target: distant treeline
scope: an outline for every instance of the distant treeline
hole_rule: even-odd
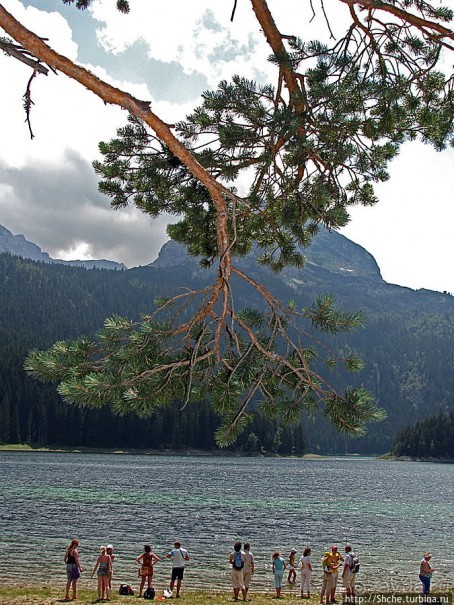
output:
[[[155,297],[178,292],[182,285],[200,287],[204,282],[183,263],[164,269],[145,267],[122,271],[93,270],[40,263],[0,253],[0,442],[45,445],[133,448],[180,448],[210,449],[214,447],[213,436],[219,421],[207,402],[189,406],[181,413],[179,402],[146,421],[130,416],[114,417],[108,408],[96,410],[79,409],[64,403],[57,394],[56,386],[41,384],[27,376],[22,368],[29,349],[46,348],[56,341],[94,333],[108,316],[117,314],[136,319],[151,310]],[[390,450],[397,430],[412,420],[423,420],[433,412],[452,409],[454,388],[454,331],[452,299],[433,293],[437,311],[430,313],[430,296],[424,293],[425,311],[417,313],[417,300],[411,310],[412,293],[403,288],[402,299],[394,286],[392,301],[381,282],[361,281],[339,277],[331,283],[309,283],[302,298],[280,280],[271,275],[267,284],[281,301],[296,299],[297,305],[308,305],[317,293],[333,291],[343,308],[364,309],[367,317],[367,327],[332,341],[346,357],[351,351],[365,359],[365,369],[355,374],[342,371],[331,371],[326,377],[342,390],[346,385],[364,386],[374,393],[378,403],[388,411],[388,419],[379,425],[372,425],[364,438],[353,440],[337,434],[324,420],[322,414],[305,415],[295,427],[280,426],[275,422],[266,423],[258,414],[233,449],[283,454],[311,452],[323,454],[359,453],[364,454],[379,454]],[[249,291],[238,289],[238,306],[254,305]]]
[[[430,458],[454,460],[454,411],[446,413],[440,413],[435,416],[419,422],[412,426],[408,426],[400,429],[396,436],[394,444],[392,448],[392,453],[397,456],[406,456],[414,458]]]

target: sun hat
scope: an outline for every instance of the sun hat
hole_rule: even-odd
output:
[[[331,548],[333,550],[337,550],[338,547],[336,545],[332,545]]]
[[[296,554],[297,550],[298,549],[293,548],[292,548],[290,552],[295,552]]]
[[[114,550],[112,549],[114,549],[113,545],[109,544],[105,547],[108,549]]]

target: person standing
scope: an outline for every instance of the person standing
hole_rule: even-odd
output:
[[[79,542],[77,539],[73,539],[67,548],[65,553],[64,560],[66,564],[66,568],[67,578],[65,594],[65,600],[70,600],[69,591],[72,586],[72,599],[77,599],[77,581],[80,577],[80,573],[83,571],[79,560],[78,549]]]
[[[154,563],[161,560],[157,555],[153,553],[150,545],[144,545],[144,552],[136,558],[136,562],[141,566],[139,573],[141,577],[141,582],[139,592],[139,597],[141,597],[144,586],[147,580],[147,588],[151,587],[154,568]]]
[[[422,594],[427,596],[430,592],[430,587],[432,575],[434,571],[430,564],[431,554],[430,552],[426,552],[423,558],[420,563],[419,578],[422,584]]]
[[[354,603],[355,597],[355,573],[353,573],[352,568],[355,556],[353,552],[350,544],[345,545],[345,551],[346,555],[344,561],[343,571],[342,573],[343,585],[346,591],[346,603]]]
[[[253,554],[250,550],[250,544],[245,542],[244,547],[244,552],[245,556],[243,572],[244,595],[247,599],[247,594],[249,590],[250,584],[254,570],[254,558]]]
[[[181,585],[184,573],[185,562],[189,560],[189,554],[186,549],[181,547],[181,543],[177,540],[174,544],[174,548],[166,555],[166,558],[172,559],[172,572],[170,586],[170,591],[173,592],[175,581],[177,581],[177,587],[176,598],[179,598],[180,596]]]
[[[325,551],[322,561],[323,576],[322,585],[320,596],[320,603],[323,605],[325,593],[326,595],[326,603],[329,604],[330,602],[331,594],[333,586],[333,572],[332,551]]]
[[[307,598],[310,598],[310,587],[312,571],[311,552],[311,547],[306,547],[301,557],[299,562],[298,567],[301,571],[301,583],[300,587],[301,593],[301,598],[304,598],[304,591],[306,588],[307,594]]]
[[[339,553],[336,545],[332,545],[331,549],[332,557],[332,566],[333,574],[332,583],[332,587],[330,595],[328,595],[331,603],[338,603],[335,599],[335,595],[337,586],[338,578],[338,569],[343,561],[344,561],[344,557]]]
[[[95,573],[97,573],[98,585],[98,600],[110,599],[109,577],[111,570],[111,557],[107,554],[105,546],[100,546],[100,554],[97,559],[96,563],[90,577],[93,577]]]
[[[112,544],[108,544],[106,548],[106,554],[108,554],[111,558],[111,562],[110,571],[108,579],[109,583],[109,588],[111,592],[112,589],[112,584],[113,568],[113,564],[115,557],[113,553],[114,548]]]
[[[279,552],[275,551],[272,556],[272,569],[274,576],[274,583],[276,591],[275,598],[280,598],[281,596],[282,583],[284,570],[286,569],[286,565],[285,560],[281,557]]]
[[[229,562],[232,567],[231,573],[232,585],[234,596],[234,600],[238,602],[239,593],[241,589],[244,602],[246,599],[246,591],[244,583],[244,579],[243,570],[245,565],[246,555],[241,549],[241,542],[237,541],[234,545],[234,549],[229,556]]]
[[[293,583],[296,581],[295,560],[297,550],[294,548],[292,548],[289,555],[288,566],[289,571],[288,574],[288,578],[287,578],[289,583]]]

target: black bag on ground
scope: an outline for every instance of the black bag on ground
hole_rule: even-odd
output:
[[[121,584],[119,588],[119,594],[122,595],[134,595],[134,592],[130,585],[126,584]]]
[[[151,586],[147,588],[144,593],[143,596],[144,599],[154,599],[155,597],[155,589]]]

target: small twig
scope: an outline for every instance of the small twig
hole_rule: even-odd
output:
[[[26,121],[28,125],[31,138],[32,140],[34,136],[31,126],[30,116],[31,106],[34,104],[31,98],[31,84],[38,72],[36,65],[26,87],[26,91],[23,96],[24,102],[24,107],[26,114]]]
[[[331,29],[330,23],[326,12],[323,0],[321,2],[322,11],[330,34],[330,38],[335,40],[336,39]]]
[[[237,0],[234,0],[234,4],[231,16],[230,21],[233,22],[236,9],[237,5]]]

